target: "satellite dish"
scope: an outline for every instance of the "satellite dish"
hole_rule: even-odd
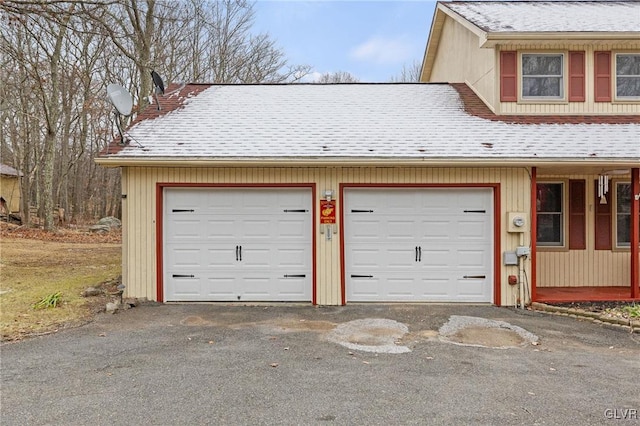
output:
[[[164,96],[165,87],[164,89],[164,84],[159,74],[152,70],[151,73],[152,78],[154,86],[155,86],[154,95],[157,106],[157,111],[161,110],[161,108],[158,99],[158,94],[163,94]]]
[[[161,93],[159,94],[164,94],[165,92],[165,87],[163,81],[159,75],[159,74],[153,70],[152,69],[151,74],[155,88],[156,88],[156,94]]]
[[[133,100],[130,94],[121,86],[117,84],[111,84],[107,85],[107,95],[109,99],[119,114],[126,116],[128,116],[131,114],[133,105]]]

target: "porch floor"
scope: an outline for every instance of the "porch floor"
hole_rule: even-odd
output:
[[[631,298],[631,288],[623,286],[610,286],[606,287],[536,287],[536,302],[560,303],[569,302],[584,302],[607,301],[640,301],[640,298]]]

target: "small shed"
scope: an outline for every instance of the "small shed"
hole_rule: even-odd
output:
[[[23,175],[14,168],[4,164],[0,164],[0,213],[4,214],[15,213],[19,212],[20,208],[21,195],[20,192],[20,179]]]

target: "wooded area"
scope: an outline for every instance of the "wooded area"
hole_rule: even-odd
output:
[[[54,229],[54,210],[64,209],[67,221],[85,222],[104,216],[120,216],[120,170],[98,167],[92,159],[117,135],[112,106],[106,98],[106,85],[116,83],[127,89],[134,97],[134,112],[123,122],[124,127],[135,117],[135,113],[148,104],[153,88],[150,71],[156,70],[166,82],[253,83],[296,83],[311,72],[311,65],[290,65],[283,52],[269,35],[252,33],[254,11],[252,2],[241,0],[192,0],[172,1],[150,0],[0,0],[0,161],[17,169],[22,175],[20,208],[23,224],[29,225],[36,221],[48,229]],[[322,82],[358,81],[346,72],[323,76]],[[404,68],[396,81],[417,81],[416,64],[410,69]]]

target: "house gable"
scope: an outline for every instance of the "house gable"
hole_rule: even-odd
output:
[[[639,61],[640,53],[640,3],[631,1],[590,1],[522,2],[518,1],[486,2],[438,2],[421,74],[422,81],[467,83],[495,114],[552,114],[556,115],[611,114],[638,114],[640,110],[640,96],[617,96],[616,61],[623,59]],[[537,86],[541,83],[556,85],[541,91]],[[511,61],[504,62],[507,55]]]

